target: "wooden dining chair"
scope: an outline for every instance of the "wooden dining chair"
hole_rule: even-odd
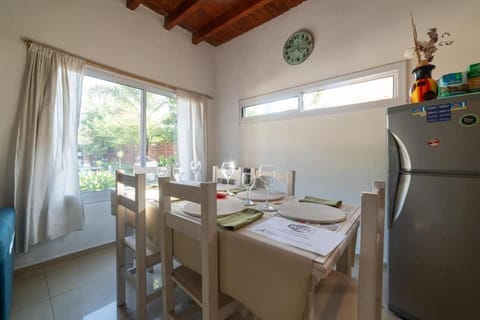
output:
[[[136,292],[136,309],[137,319],[141,320],[146,319],[147,313],[147,303],[161,296],[161,288],[159,288],[147,293],[147,270],[157,264],[161,261],[160,247],[147,239],[146,224],[145,174],[128,175],[120,171],[116,171],[116,253],[117,299],[117,305],[121,306],[125,304],[125,283],[128,282]],[[135,258],[135,267],[128,268],[126,262],[126,251],[127,249],[132,251]],[[127,236],[126,231],[127,225],[134,229],[134,234]]]
[[[216,166],[213,166],[212,171],[212,181],[224,184],[226,184],[226,180],[220,167]],[[241,178],[243,170],[243,168],[239,167],[234,170],[233,174],[230,179],[230,185],[233,182],[234,185],[241,185]]]
[[[314,319],[319,320],[323,319],[328,320],[381,320],[382,306],[383,247],[385,203],[385,183],[381,181],[374,181],[373,192],[363,192],[361,196],[361,245],[358,281],[340,272],[332,271],[326,279],[320,281],[315,292]]]
[[[238,305],[236,301],[219,291],[219,281],[217,219],[216,182],[201,183],[200,186],[188,185],[170,182],[168,178],[159,178],[159,206],[161,218],[162,254],[163,303],[164,319],[177,319],[182,315],[177,315],[175,311],[174,290],[174,284],[185,291],[197,305],[202,308],[202,318],[210,320],[224,319],[235,311]],[[200,243],[201,251],[201,275],[182,265],[173,269],[173,260],[174,256],[172,238],[174,232],[184,233]],[[173,197],[200,204],[201,215],[200,219],[174,214],[169,197]]]

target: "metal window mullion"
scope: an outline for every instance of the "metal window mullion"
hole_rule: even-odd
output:
[[[299,113],[303,112],[304,110],[304,98],[303,100],[304,93],[305,92],[301,91],[300,90],[298,98],[299,100],[299,105],[298,109]]]
[[[141,88],[142,92],[141,99],[140,121],[140,166],[145,167],[146,165],[146,90]]]
[[[399,72],[397,69],[396,71],[392,73],[393,79],[393,99],[395,99],[399,97],[399,92],[400,86],[399,81],[400,79]]]

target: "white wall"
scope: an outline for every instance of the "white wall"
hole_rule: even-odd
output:
[[[86,229],[79,231],[74,231],[66,235],[51,241],[43,242],[31,247],[31,249],[28,253],[16,255],[14,260],[15,264],[15,269],[32,265],[88,248],[94,247],[111,242],[115,240],[115,217],[111,215],[110,201],[100,201],[102,202],[85,203],[85,219]]]
[[[102,63],[163,82],[214,96],[215,77],[214,47],[204,43],[197,46],[191,45],[191,34],[178,27],[171,31],[165,31],[162,17],[141,6],[133,12],[127,9],[124,0],[0,0],[0,151],[0,206],[13,206],[13,167],[14,151],[12,143],[16,135],[15,119],[26,54],[25,46],[19,38],[23,36],[52,45]],[[29,257],[18,257],[17,266],[29,264],[37,258],[44,259],[84,248],[92,245],[92,236],[98,243],[113,240],[113,220],[106,215],[99,218],[105,229],[106,234],[100,234],[99,225],[93,226],[100,221],[93,219],[96,209],[101,216],[108,212],[104,204],[97,208],[89,206],[87,210],[87,226],[85,231],[72,234],[57,240],[34,247]]]
[[[444,0],[405,1],[391,0],[343,0],[331,1],[309,0],[283,15],[217,48],[216,53],[216,72],[215,154],[212,161],[219,163],[224,159],[234,159],[244,166],[257,166],[264,162],[273,163],[282,169],[292,168],[297,170],[297,194],[307,194],[341,199],[350,203],[359,203],[361,190],[370,190],[372,178],[386,179],[386,153],[385,108],[303,118],[248,124],[239,124],[239,100],[246,98],[321,80],[402,60],[404,50],[412,44],[409,10],[414,12],[419,33],[423,39],[423,31],[436,25],[442,31],[450,31],[455,41],[453,46],[440,49],[433,63],[437,65],[434,76],[464,70],[468,64],[480,61],[480,45],[478,33],[480,26],[480,0],[468,0],[456,2]],[[283,61],[282,46],[291,33],[304,28],[312,31],[315,38],[315,48],[308,60],[299,66],[290,66]]]

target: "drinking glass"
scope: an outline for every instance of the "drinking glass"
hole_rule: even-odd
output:
[[[275,168],[273,165],[261,165],[261,166],[258,172],[258,179],[260,179],[263,183],[265,187],[266,193],[266,195],[265,204],[259,208],[262,210],[265,211],[274,211],[277,209],[274,207],[269,205],[268,199],[269,189],[270,185],[272,184],[276,177],[276,173]]]
[[[173,170],[173,175],[176,182],[181,182],[181,179],[183,175],[183,171],[181,167],[175,167]]]
[[[197,181],[198,181],[198,175],[201,169],[201,162],[197,160],[192,160],[190,164],[190,167],[194,175],[194,180]]]
[[[158,177],[167,177],[168,175],[168,168],[164,166],[160,167],[158,167],[157,172]]]
[[[247,198],[244,202],[245,207],[246,206],[252,206],[256,204],[250,199],[250,193],[254,185],[255,185],[256,179],[254,172],[243,172],[242,175],[241,180],[242,186],[246,189],[247,193]]]
[[[229,184],[229,181],[234,172],[235,168],[235,163],[230,161],[226,161],[228,162],[223,162],[221,168],[222,172],[225,177],[227,181],[227,188]]]

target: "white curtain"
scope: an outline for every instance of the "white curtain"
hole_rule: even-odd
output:
[[[182,178],[193,180],[194,176],[190,166],[192,160],[200,161],[202,166],[199,176],[205,182],[207,175],[207,157],[206,153],[207,147],[206,139],[207,139],[206,129],[207,129],[206,119],[207,97],[187,92],[181,90],[177,90],[177,104],[178,108],[177,123],[177,129],[178,131],[177,138],[179,158],[179,164],[182,168],[184,173]]]
[[[34,44],[28,48],[26,67],[20,99],[19,120],[15,161],[15,207],[17,214],[17,252],[27,252],[30,245],[46,240],[51,240],[74,230],[84,229],[84,212],[79,185],[77,153],[77,140],[84,61],[75,57]]]

